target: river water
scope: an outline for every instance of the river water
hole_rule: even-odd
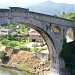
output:
[[[9,68],[6,68],[2,66],[0,66],[0,75],[25,75],[27,74],[23,73],[20,71]]]

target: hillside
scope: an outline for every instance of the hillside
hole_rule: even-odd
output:
[[[65,13],[74,12],[75,11],[74,4],[70,4],[62,3],[56,3],[49,1],[44,1],[46,2],[36,4],[29,7],[28,8],[32,11],[33,11],[46,14],[55,15],[56,14],[57,15],[61,15],[64,11]]]

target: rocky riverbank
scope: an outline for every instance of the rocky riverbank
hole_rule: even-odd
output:
[[[50,69],[49,65],[50,65],[49,61],[44,61],[40,59],[39,58],[35,53],[24,51],[20,51],[16,54],[11,54],[10,59],[7,63],[5,62],[4,62],[6,67],[12,67],[22,71],[26,71],[27,72],[32,73],[32,75],[37,75],[35,74],[40,75],[47,75],[48,74]]]

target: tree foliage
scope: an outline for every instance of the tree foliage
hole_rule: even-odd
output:
[[[75,13],[66,13],[68,14],[64,14],[60,17],[72,20],[75,20]]]
[[[3,45],[7,46],[9,41],[8,39],[2,39],[1,42]]]
[[[63,42],[63,46],[61,52],[60,57],[64,59],[63,60],[65,61],[66,68],[67,67],[71,72],[72,73],[75,75],[75,59],[74,61],[75,57],[75,41],[67,43],[66,40]]]
[[[17,47],[17,42],[15,41],[10,41],[8,44],[9,47],[14,48],[16,45]]]

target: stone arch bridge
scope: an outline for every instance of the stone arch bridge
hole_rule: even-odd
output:
[[[68,42],[68,38],[71,42],[72,41],[74,40],[75,32],[74,34],[75,28],[75,21],[61,18],[49,15],[39,13],[33,12],[28,10],[30,9],[28,9],[17,7],[11,7],[7,9],[0,9],[0,25],[8,24],[13,23],[22,23],[33,28],[34,29],[39,32],[46,42],[48,46],[50,57],[50,72],[52,73],[56,73],[58,75],[62,75],[61,73],[61,69],[65,68],[65,65],[63,60],[59,57],[62,47],[63,40],[64,40],[66,36]]]

